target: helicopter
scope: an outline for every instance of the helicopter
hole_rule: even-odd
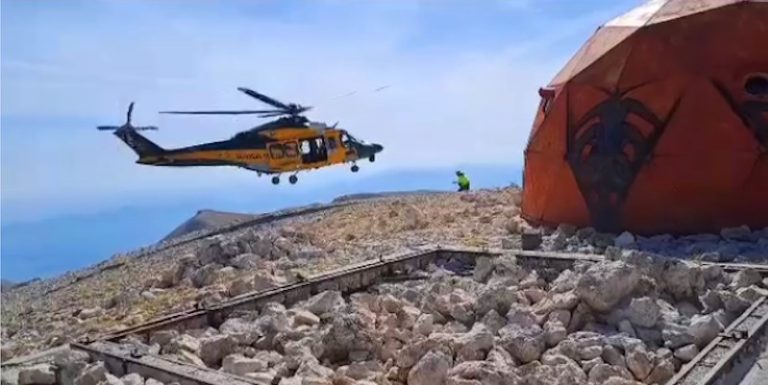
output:
[[[98,130],[114,131],[115,135],[133,150],[139,157],[136,163],[145,165],[178,167],[201,166],[233,166],[257,172],[258,176],[272,175],[272,184],[280,184],[280,174],[290,173],[289,183],[294,184],[298,181],[298,172],[339,164],[352,163],[351,172],[359,171],[358,160],[367,159],[374,163],[377,154],[383,150],[383,146],[375,143],[370,144],[356,138],[343,129],[320,122],[313,122],[301,114],[313,108],[293,103],[285,103],[245,87],[238,87],[239,91],[273,107],[267,110],[201,111],[161,111],[162,114],[223,115],[255,114],[259,117],[276,119],[241,132],[226,140],[201,144],[175,149],[163,149],[138,132],[159,129],[155,126],[132,126],[131,119],[134,103],[129,104],[125,123],[120,126],[97,126]]]

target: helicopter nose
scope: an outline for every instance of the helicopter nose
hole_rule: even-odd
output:
[[[379,144],[375,144],[375,142],[372,146],[374,153],[378,153],[382,151],[383,151],[383,146]]]

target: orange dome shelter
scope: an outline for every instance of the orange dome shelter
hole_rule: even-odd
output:
[[[710,232],[744,224],[757,228],[768,226],[768,0],[653,0],[601,26],[547,87],[540,89],[542,100],[526,147],[522,212],[525,219],[542,224],[570,223],[581,226],[592,226],[602,231],[627,230],[644,234]]]

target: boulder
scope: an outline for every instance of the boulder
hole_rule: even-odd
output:
[[[714,290],[707,290],[704,294],[699,296],[699,301],[704,306],[703,312],[710,313],[723,308],[724,305],[718,292]]]
[[[649,375],[653,367],[652,366],[653,356],[646,350],[644,346],[640,344],[637,344],[630,347],[626,350],[626,359],[627,367],[634,375],[639,380],[643,380]]]
[[[461,336],[455,340],[454,348],[456,352],[456,358],[460,361],[471,361],[484,359],[489,350],[493,347],[494,337],[492,333],[481,323],[476,323],[470,331]]]
[[[439,352],[427,352],[419,361],[408,373],[407,382],[410,385],[425,385],[442,384],[446,379],[448,372],[452,365],[451,360],[448,356]]]
[[[192,282],[195,287],[199,288],[207,286],[212,284],[218,280],[219,276],[220,270],[223,266],[217,263],[208,263],[196,271],[192,277]]]
[[[308,299],[304,306],[305,309],[319,316],[328,313],[336,312],[345,306],[345,302],[339,291],[325,291]]]
[[[262,334],[258,324],[243,318],[228,318],[218,329],[223,333],[230,336],[239,345],[247,346],[253,344]]]
[[[563,323],[558,320],[548,320],[544,326],[545,341],[547,346],[554,346],[567,337],[567,330]]]
[[[605,363],[616,366],[626,367],[626,362],[624,357],[621,352],[611,345],[603,346],[603,351],[601,357]]]
[[[618,236],[614,240],[614,246],[621,248],[628,248],[632,247],[636,245],[635,241],[635,237],[629,232],[625,231]]]
[[[677,300],[684,300],[695,297],[698,292],[704,289],[704,281],[703,276],[698,268],[691,267],[686,262],[678,261],[669,261],[664,265],[664,269],[661,275],[663,287]]]
[[[297,310],[294,315],[294,324],[298,326],[303,325],[307,325],[312,326],[316,325],[320,323],[320,318],[316,315],[308,311],[304,310]]]
[[[171,339],[171,340],[167,345],[163,347],[163,353],[171,354],[180,352],[182,350],[195,353],[200,350],[200,341],[196,338],[188,334],[181,334]]]
[[[577,274],[570,269],[566,269],[561,272],[555,280],[551,283],[550,292],[560,293],[569,291],[575,289],[578,278]]]
[[[261,258],[259,255],[251,253],[243,253],[233,258],[229,261],[229,265],[242,270],[251,270],[256,269]]]
[[[596,358],[589,360],[584,360],[580,361],[582,369],[587,373],[594,367],[599,364],[605,364],[604,360],[600,357],[596,357]]]
[[[747,287],[753,285],[759,284],[762,280],[761,274],[752,268],[748,268],[743,270],[738,271],[734,276],[731,282],[731,287],[734,289],[738,289],[743,287]]]
[[[724,307],[727,312],[736,314],[740,314],[746,310],[751,304],[749,301],[737,295],[729,290],[720,290],[717,292]]]
[[[482,361],[466,361],[458,364],[448,371],[446,384],[473,384],[478,383],[491,385],[516,384],[516,375],[504,365],[500,365],[496,362]]]
[[[636,269],[620,261],[611,262],[597,263],[590,267],[579,279],[576,286],[576,295],[594,310],[606,312],[612,308],[623,298],[634,290],[639,280],[640,276]]]
[[[163,383],[159,381],[152,378],[147,378],[145,384],[146,385],[164,385]]]
[[[200,339],[200,347],[199,351],[200,357],[205,364],[210,367],[215,367],[219,365],[224,357],[232,352],[236,345],[235,341],[233,338],[226,335],[217,335]]]
[[[150,345],[157,344],[162,348],[169,344],[171,341],[179,336],[179,333],[175,330],[170,329],[168,330],[160,330],[152,332],[149,337],[149,341]]]
[[[54,369],[52,365],[45,363],[31,366],[23,367],[19,370],[18,377],[19,385],[31,385],[35,384],[40,385],[52,385],[56,383],[56,377]]]
[[[644,380],[645,383],[650,384],[664,384],[675,375],[675,368],[674,364],[671,359],[667,358],[658,360],[651,372]]]
[[[667,348],[674,349],[685,345],[692,344],[694,341],[693,337],[688,332],[688,328],[674,323],[668,323],[663,326],[662,333],[664,344]]]
[[[590,382],[597,384],[602,384],[612,377],[620,377],[629,380],[633,380],[633,376],[626,368],[618,366],[614,366],[607,364],[597,364],[589,371],[588,378]]]
[[[691,319],[688,329],[688,333],[693,337],[694,342],[697,346],[702,347],[706,345],[716,337],[720,331],[720,326],[716,319],[711,315],[694,315]]]
[[[421,314],[417,319],[413,329],[415,332],[425,336],[429,336],[434,329],[434,316],[431,314]]]
[[[226,372],[242,376],[248,373],[265,371],[267,368],[267,363],[261,360],[254,358],[247,358],[238,354],[231,354],[223,358],[222,363],[222,369]]]
[[[85,367],[81,373],[76,379],[74,383],[76,385],[96,385],[103,381],[105,381],[107,372],[103,362],[99,362],[95,362]]]
[[[87,367],[91,357],[86,353],[81,351],[69,349],[65,349],[56,353],[54,356],[53,362],[57,369],[58,381],[61,385],[73,385],[84,369]]]
[[[254,291],[253,280],[246,277],[242,277],[237,279],[236,279],[229,284],[228,291],[228,296],[235,297],[249,292]]]
[[[120,378],[120,381],[125,385],[145,385],[145,379],[140,375],[136,373],[130,373]]]
[[[678,358],[683,362],[688,362],[692,360],[699,352],[698,348],[695,344],[691,344],[680,347],[674,351],[674,357]]]
[[[410,330],[414,327],[418,318],[421,314],[421,311],[416,307],[409,305],[404,305],[397,314],[397,320],[398,324],[401,329]]]
[[[473,277],[476,281],[485,283],[492,272],[494,267],[491,259],[487,257],[480,257],[475,260],[475,266],[473,272]]]
[[[661,309],[655,300],[649,297],[632,298],[626,313],[631,323],[636,326],[649,328],[655,326],[661,315]]]
[[[526,327],[522,327],[518,324],[511,323],[498,331],[500,338],[499,342],[503,348],[507,350],[511,355],[523,363],[527,363],[536,360],[540,357],[546,346],[545,336],[540,327],[536,324]]]

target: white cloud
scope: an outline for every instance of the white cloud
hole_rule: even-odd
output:
[[[469,39],[432,51],[407,45],[422,11],[416,2],[358,2],[345,15],[303,19],[251,19],[242,15],[174,13],[159,2],[102,2],[86,22],[78,15],[46,13],[20,29],[25,33],[3,50],[3,115],[18,117],[47,117],[46,121],[91,122],[77,130],[70,124],[33,123],[3,128],[3,204],[46,212],[58,207],[111,204],[126,197],[173,191],[188,193],[215,184],[252,184],[255,175],[235,169],[187,170],[154,168],[133,164],[135,156],[115,138],[92,130],[92,125],[121,123],[128,101],[136,100],[135,123],[159,125],[162,131],[149,134],[160,146],[171,147],[224,138],[258,123],[248,118],[158,116],[155,111],[166,109],[218,109],[251,108],[259,105],[234,89],[247,85],[283,100],[318,106],[309,116],[315,120],[336,121],[362,139],[385,144],[385,151],[372,169],[442,166],[463,163],[522,163],[522,154],[537,101],[536,89],[549,80],[572,52],[551,51],[547,48],[606,18],[603,13],[583,15],[568,22],[558,21],[558,28],[521,41],[516,37],[494,49],[477,49]],[[341,175],[340,171],[326,171],[302,180],[309,184]],[[37,44],[39,49],[7,55],[21,44]],[[521,8],[533,7],[528,1],[506,1]],[[383,84],[392,86],[380,92],[369,92]],[[349,97],[332,99],[354,90],[360,93]]]

